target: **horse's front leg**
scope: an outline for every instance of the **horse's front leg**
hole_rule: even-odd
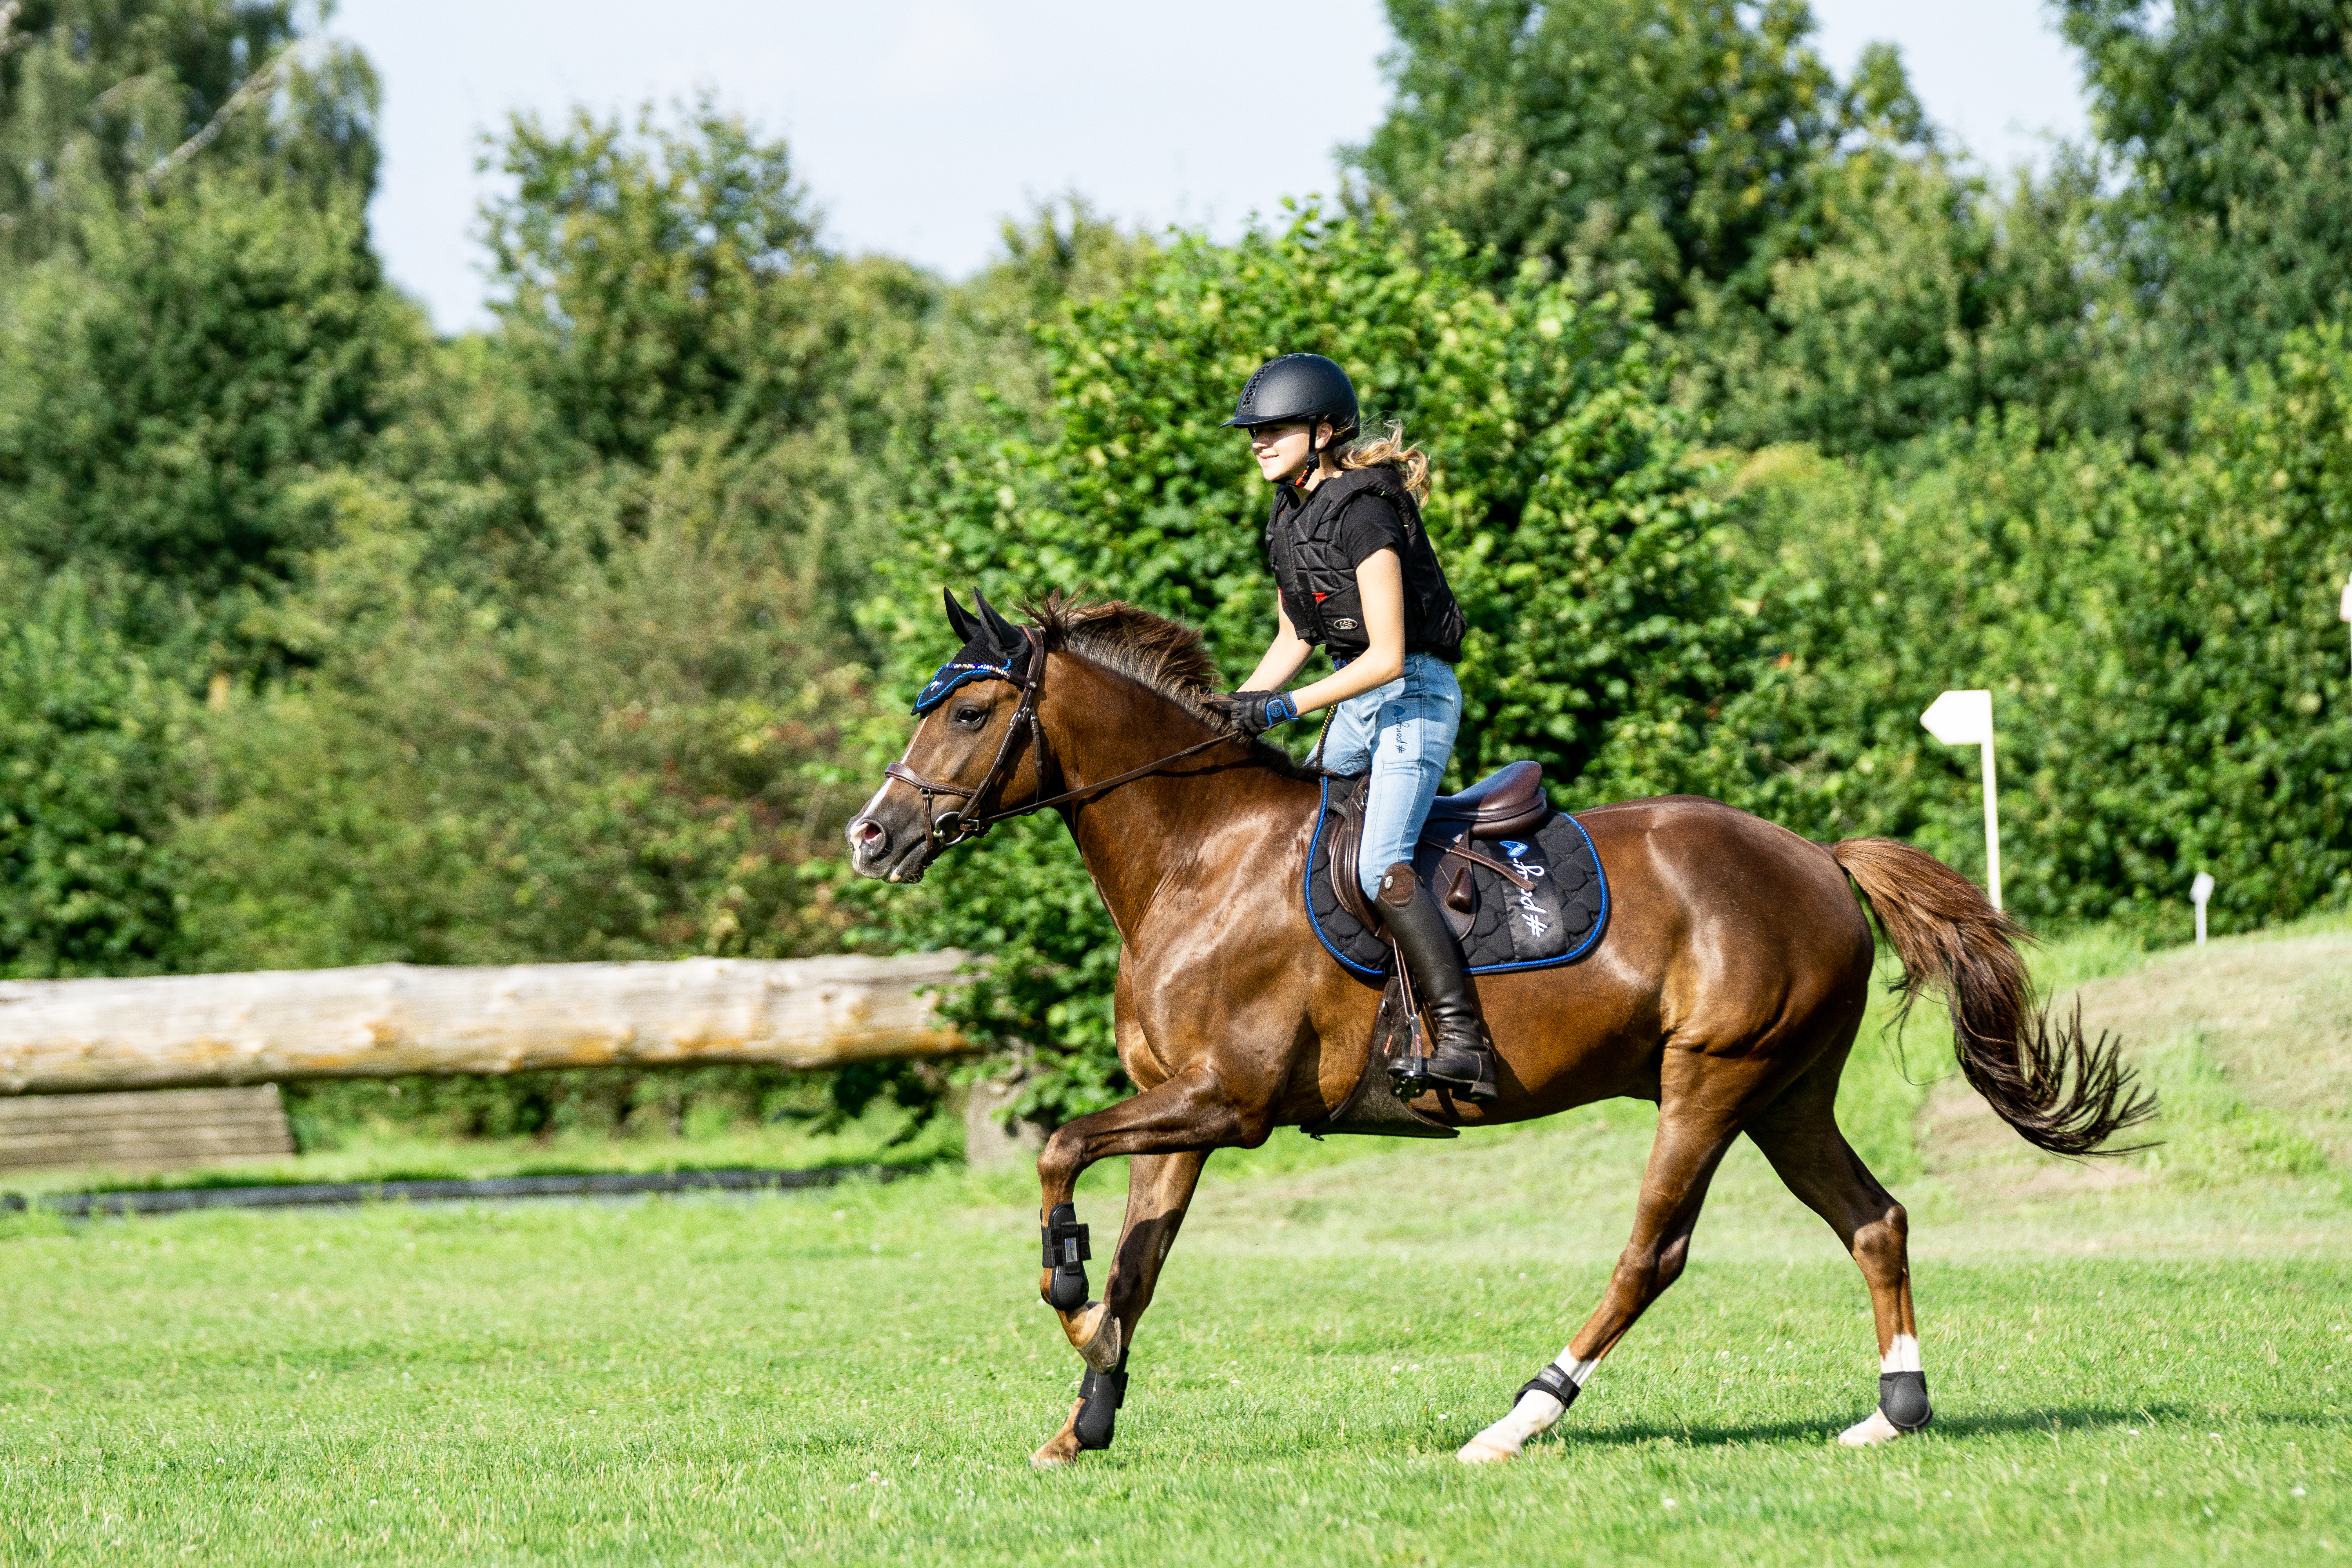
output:
[[[1066,1462],[1083,1449],[1108,1447],[1128,1383],[1126,1365],[1139,1321],[1149,1305],[1208,1154],[1190,1152],[1162,1155],[1137,1155],[1130,1161],[1129,1206],[1102,1300],[1063,1317],[1064,1326],[1090,1368],[1063,1429],[1033,1455],[1033,1463],[1046,1466]]]
[[[1090,1367],[1082,1396],[1065,1428],[1033,1457],[1040,1464],[1062,1463],[1084,1448],[1107,1447],[1126,1380],[1125,1361],[1136,1322],[1149,1300],[1208,1152],[1218,1147],[1261,1142],[1272,1129],[1271,1095],[1238,1104],[1217,1073],[1203,1065],[1113,1107],[1067,1123],[1053,1135],[1040,1157],[1045,1256],[1040,1294],[1058,1313],[1066,1334]],[[1134,1155],[1127,1215],[1104,1300],[1089,1301],[1085,1263],[1090,1253],[1087,1227],[1077,1222],[1073,1200],[1076,1180],[1089,1164],[1121,1154]]]

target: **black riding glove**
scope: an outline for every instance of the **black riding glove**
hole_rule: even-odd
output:
[[[1254,737],[1278,724],[1298,718],[1297,707],[1286,692],[1244,691],[1212,695],[1203,700],[1203,706],[1242,734]]]

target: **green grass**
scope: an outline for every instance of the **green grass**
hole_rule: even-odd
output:
[[[1079,1366],[1034,1295],[1034,1183],[944,1167],[896,1183],[791,1195],[183,1216],[72,1226],[36,1214],[0,1226],[0,1559],[11,1562],[634,1562],[1281,1563],[2330,1562],[2352,1555],[2352,1214],[2340,1167],[2314,1153],[2136,1169],[2128,1181],[2026,1193],[1992,1176],[2054,1165],[1969,1163],[1951,1152],[1927,1110],[1941,1046],[1923,1015],[1907,1047],[1915,1087],[1875,1041],[1860,1047],[1848,1108],[1914,1216],[1916,1279],[1937,1425],[1925,1436],[1857,1454],[1824,1440],[1871,1407],[1876,1378],[1866,1298],[1854,1269],[1744,1145],[1717,1179],[1689,1271],[1608,1362],[1558,1436],[1504,1469],[1465,1470],[1451,1456],[1589,1311],[1625,1234],[1654,1111],[1619,1103],[1437,1146],[1297,1138],[1218,1156],[1133,1353],[1134,1388],[1113,1450],[1041,1476],[1025,1460],[1066,1413]],[[2264,1116],[2311,1144],[2301,1111],[2230,1067],[2237,1037],[2217,1023],[2185,1066],[2151,1042],[2164,1085],[2206,1083],[2183,1131]],[[1117,1165],[1086,1183],[1080,1206],[1101,1237],[1117,1224]]]

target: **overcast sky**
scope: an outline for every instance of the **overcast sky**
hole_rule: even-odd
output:
[[[475,172],[479,136],[519,109],[559,118],[578,103],[601,112],[712,89],[722,106],[789,138],[798,172],[825,214],[828,243],[849,251],[888,251],[961,277],[987,260],[1003,218],[1063,192],[1081,192],[1109,215],[1153,228],[1175,222],[1230,233],[1283,199],[1332,187],[1335,149],[1368,134],[1387,100],[1378,60],[1391,42],[1377,0],[1315,0],[1310,4],[1194,0],[1176,11],[1021,0],[670,0],[659,8],[595,0],[341,0],[332,29],[367,50],[384,80],[383,180],[372,219],[390,271],[450,331],[485,321],[476,211],[489,179]],[[1871,39],[1895,41],[1932,115],[1989,163],[2039,159],[2051,134],[2078,138],[2085,127],[2076,68],[2038,0],[1814,0],[1826,56],[1843,72]]]

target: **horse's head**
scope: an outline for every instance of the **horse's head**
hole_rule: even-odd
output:
[[[949,621],[964,647],[937,671],[914,705],[919,721],[907,750],[846,830],[852,867],[858,874],[901,883],[919,880],[938,851],[985,829],[985,817],[1039,795],[1033,696],[1044,657],[1042,642],[1007,621],[978,595],[979,614],[965,611],[950,591],[944,596]],[[1021,742],[1024,729],[1033,731],[1028,745]]]

